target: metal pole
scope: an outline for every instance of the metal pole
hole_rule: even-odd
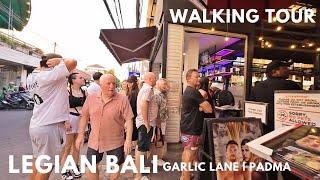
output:
[[[58,43],[54,42],[54,53],[56,53],[56,48],[57,44]]]
[[[12,19],[10,18],[12,18],[11,13],[11,0],[10,0],[9,4],[8,17],[8,34],[10,34],[11,24]]]

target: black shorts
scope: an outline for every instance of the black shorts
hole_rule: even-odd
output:
[[[142,152],[146,152],[150,150],[151,138],[152,140],[153,132],[153,128],[152,126],[150,130],[147,134],[147,129],[145,125],[141,125],[138,129],[138,139],[137,143],[138,147],[138,151]]]
[[[117,164],[120,165],[124,163],[125,159],[124,151],[124,147],[122,145],[121,147],[108,151],[106,151],[107,156],[109,155],[113,155],[117,157],[118,159],[118,160]],[[98,149],[97,151],[89,147],[88,146],[87,154],[87,158],[91,165],[92,163],[93,154],[94,155],[96,155],[96,159],[97,165],[102,160],[104,152],[100,153],[99,153]]]

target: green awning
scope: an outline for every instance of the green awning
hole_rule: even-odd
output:
[[[7,29],[9,28],[8,24],[9,20],[9,10],[10,4],[11,2],[12,16],[12,27],[16,30],[21,31],[25,26],[28,22],[30,17],[31,11],[31,0],[0,0],[0,28],[3,28]]]

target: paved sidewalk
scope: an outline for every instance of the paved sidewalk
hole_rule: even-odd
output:
[[[24,180],[28,179],[29,174],[8,174],[9,160],[9,155],[14,155],[14,168],[18,168],[21,169],[22,165],[22,155],[27,154],[31,155],[32,153],[31,143],[28,130],[29,124],[30,119],[33,111],[13,110],[8,111],[0,111],[0,173],[0,179],[7,180]],[[168,152],[165,160],[170,162],[171,164],[174,162],[180,162],[181,158],[182,148],[180,144],[168,144]],[[158,180],[163,179],[169,180],[174,179],[179,179],[180,172],[164,172],[160,166],[157,174],[152,174],[148,175],[150,179]],[[133,173],[126,173],[121,176],[121,179],[134,179]],[[60,174],[52,174],[49,180],[61,180]],[[107,179],[107,174],[104,173],[105,169],[102,162],[101,179]],[[82,154],[86,154],[86,147],[83,147],[81,153]],[[80,180],[84,180],[87,178],[84,177]]]

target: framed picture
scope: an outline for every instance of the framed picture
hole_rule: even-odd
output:
[[[318,127],[298,125],[292,125],[279,128],[247,144],[248,148],[257,155],[269,161],[274,161],[284,163],[288,163],[291,169],[291,173],[292,173],[298,176],[302,179],[320,179],[320,128]]]
[[[207,120],[208,138],[210,142],[209,149],[210,155],[212,158],[212,162],[213,166],[234,163],[241,165],[245,162],[248,163],[258,163],[264,160],[250,152],[246,144],[247,143],[259,137],[263,134],[262,129],[262,124],[260,119],[252,118],[242,118],[231,118],[215,119]],[[217,170],[213,175],[213,179],[221,180],[230,179],[252,179],[253,176],[261,178],[254,178],[264,180],[265,178],[265,173],[244,171],[240,170],[236,172],[230,171],[221,171]]]

